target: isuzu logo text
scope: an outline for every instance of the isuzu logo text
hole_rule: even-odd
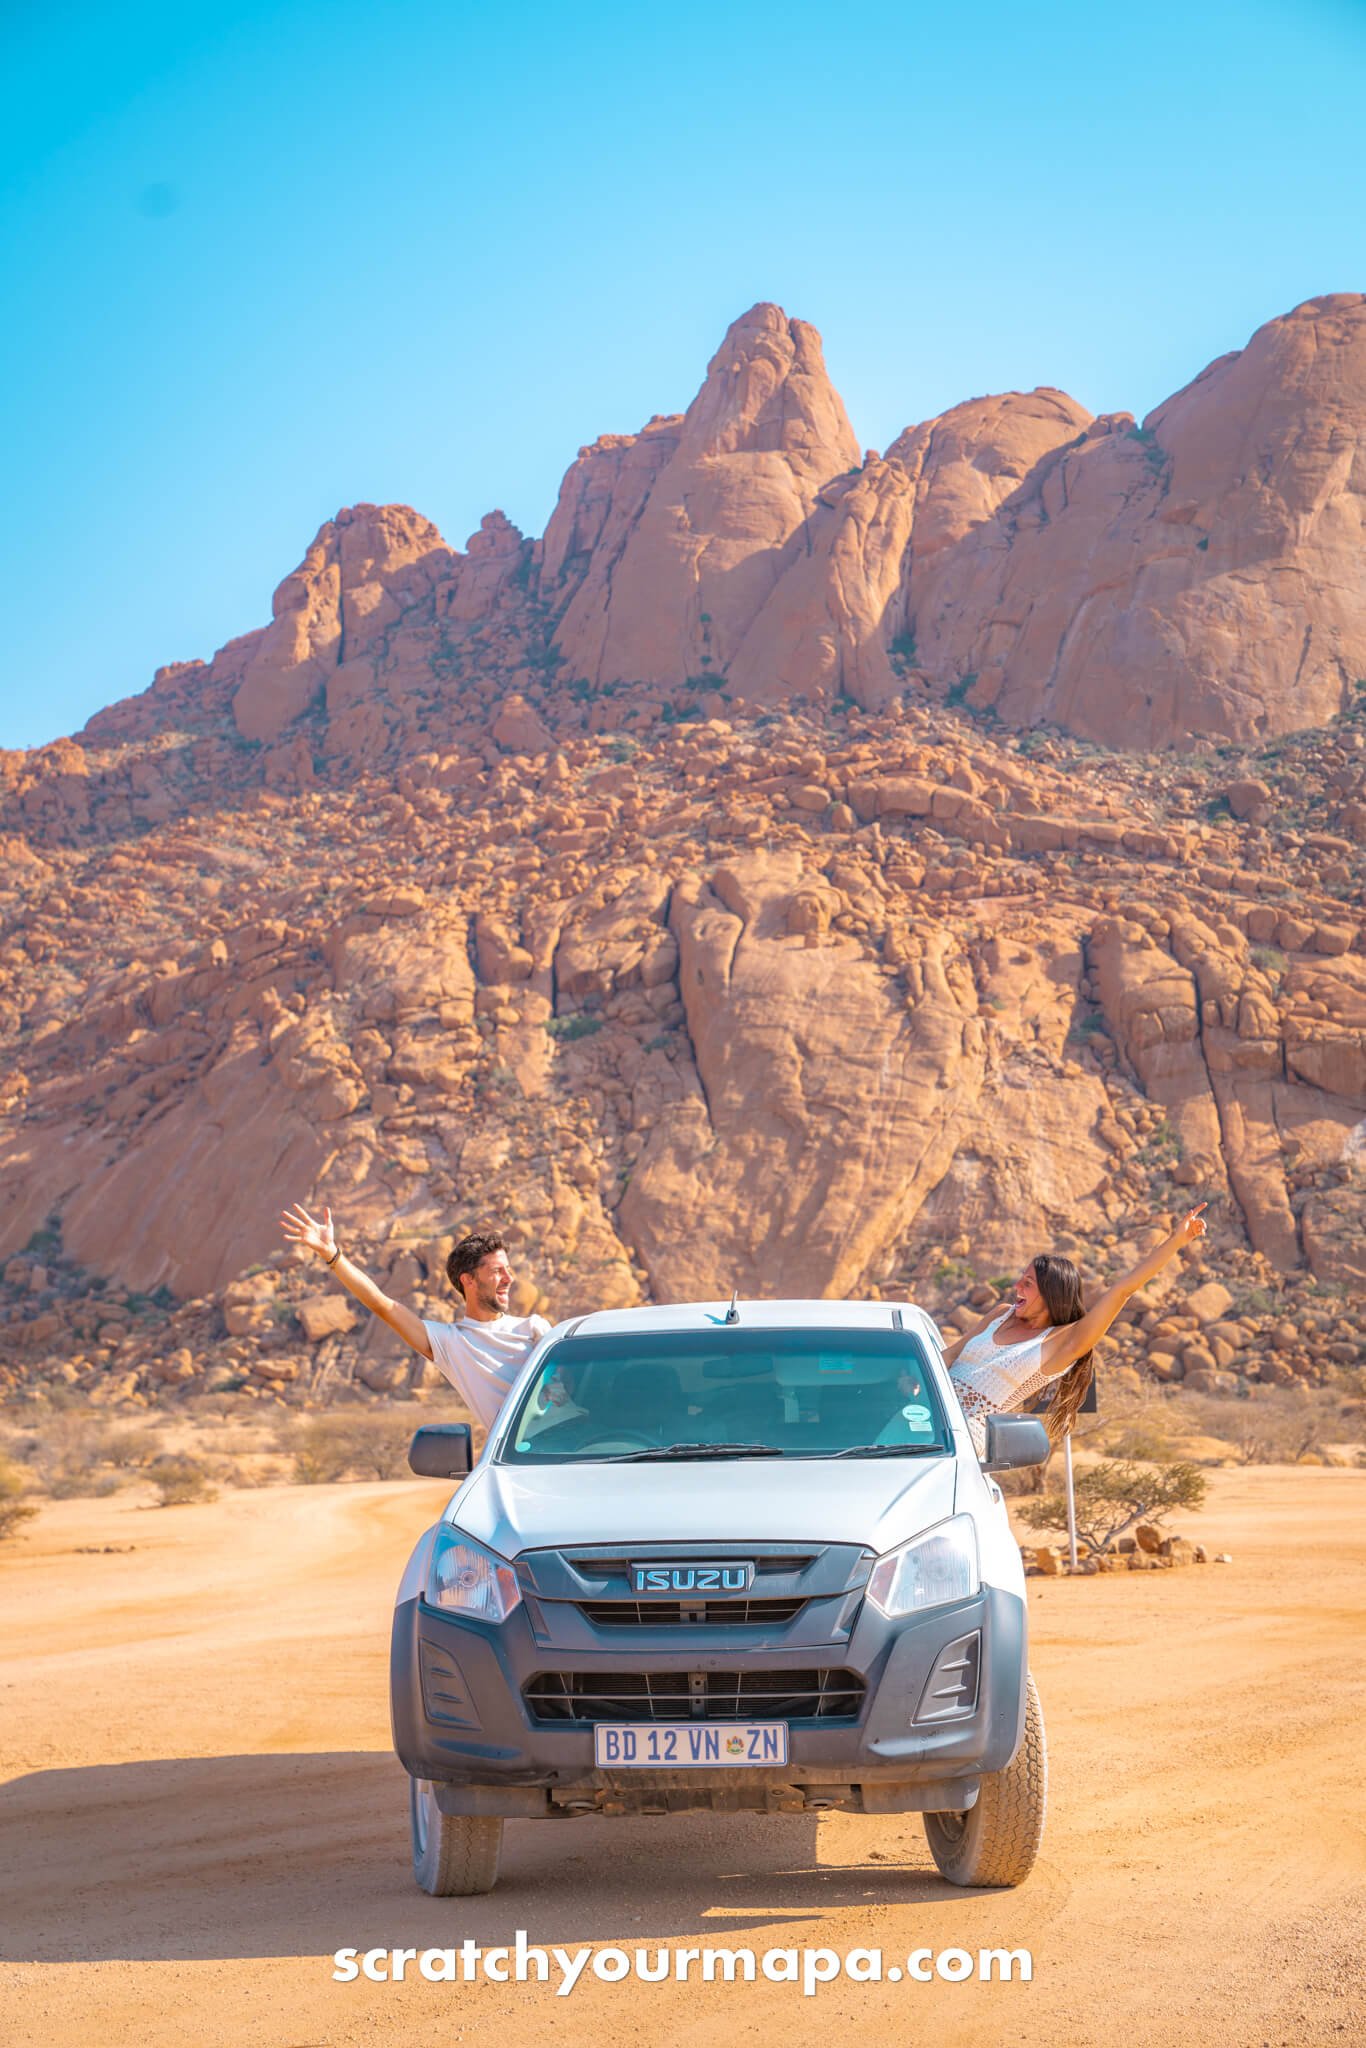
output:
[[[664,1562],[656,1564],[632,1564],[631,1569],[631,1588],[636,1594],[715,1595],[737,1594],[748,1590],[754,1580],[754,1565],[748,1562],[711,1562],[704,1564]]]

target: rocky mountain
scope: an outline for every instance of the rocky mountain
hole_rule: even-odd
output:
[[[1118,1354],[1166,1377],[1257,1385],[1359,1369],[1366,1141],[1366,607],[1362,545],[1366,298],[1336,296],[1278,319],[1138,425],[1045,390],[970,401],[862,460],[810,326],[761,305],[732,326],[688,412],[582,449],[541,542],[492,512],[462,553],[408,507],[355,506],[328,522],[275,597],[272,621],[203,661],[175,664],[69,741],[0,759],[0,1261],[0,1381],[14,1389],[63,1381],[102,1401],[237,1388],[245,1399],[407,1387],[411,1363],[277,1249],[284,1200],[329,1199],[348,1244],[412,1298],[446,1313],[443,1249],[474,1221],[500,1223],[518,1252],[521,1300],[557,1312],[651,1296],[908,1290],[949,1312],[1046,1244],[1073,1250],[1094,1281],[1130,1258],[1156,1216],[1208,1195],[1215,1296],[1142,1300]]]

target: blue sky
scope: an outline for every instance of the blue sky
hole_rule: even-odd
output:
[[[773,299],[821,328],[832,374],[863,443],[884,448],[901,428],[977,392],[1058,383],[1091,408],[1145,410],[1273,315],[1318,292],[1366,288],[1366,3],[1344,0],[946,6],[697,0],[688,7],[356,3],[93,6],[9,0],[0,30],[0,260],[9,289],[0,356],[8,476],[0,548],[7,583],[0,745],[31,745],[78,728],[97,707],[145,687],[158,663],[201,655],[268,618],[271,591],[337,506],[360,500],[411,502],[459,546],[492,505],[539,533],[579,444],[687,404],[727,323],[757,299]]]

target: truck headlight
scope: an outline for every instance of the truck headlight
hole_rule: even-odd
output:
[[[486,1621],[503,1622],[522,1598],[513,1569],[504,1560],[445,1525],[438,1531],[432,1552],[425,1597],[430,1605]]]
[[[867,1596],[889,1619],[975,1595],[979,1588],[976,1534],[972,1516],[965,1513],[952,1517],[925,1534],[878,1558],[868,1581]]]

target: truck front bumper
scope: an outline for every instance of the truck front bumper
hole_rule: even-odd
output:
[[[476,1623],[410,1598],[395,1609],[390,1666],[394,1749],[410,1775],[431,1782],[444,1812],[536,1817],[707,1809],[783,1811],[836,1807],[872,1812],[964,1809],[975,1801],[980,1776],[1005,1768],[1019,1747],[1024,1725],[1027,1627],[1024,1602],[1015,1594],[985,1586],[973,1598],[893,1620],[865,1601],[846,1640],[783,1647],[782,1632],[743,1632],[701,1627],[661,1643],[658,1631],[630,1632],[633,1639],[559,1649],[536,1637],[524,1605],[501,1624]],[[823,1674],[855,1711],[819,1718],[788,1717],[789,1761],[772,1767],[603,1770],[594,1765],[593,1719],[648,1719],[650,1711],[607,1713],[588,1706],[584,1720],[543,1720],[535,1702],[535,1682],[551,1674],[610,1691],[622,1675],[705,1674],[702,1684],[726,1684],[737,1670],[798,1687]]]

